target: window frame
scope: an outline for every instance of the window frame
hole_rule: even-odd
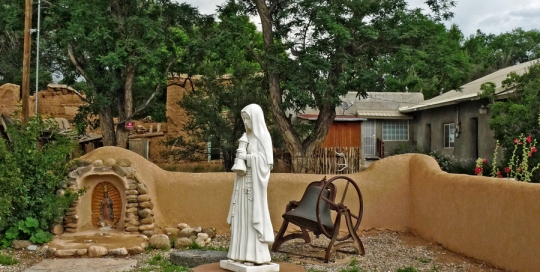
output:
[[[443,125],[443,147],[446,149],[453,149],[455,146],[455,132],[456,127],[455,123],[446,123],[444,124]]]
[[[394,119],[390,119],[388,120],[382,120],[382,133],[381,137],[383,141],[388,142],[396,142],[401,141],[399,142],[409,141],[410,138],[409,133],[410,133],[409,120]],[[402,128],[403,123],[405,124],[404,128],[406,129],[406,139],[401,138],[397,138],[402,135],[404,134],[400,133],[396,133],[394,139],[384,139],[386,138],[384,137],[389,135],[385,135],[385,126],[387,128],[386,129],[390,129],[387,124],[392,122],[396,122],[398,124],[393,124],[393,129],[397,129],[396,132],[400,132],[399,129]]]

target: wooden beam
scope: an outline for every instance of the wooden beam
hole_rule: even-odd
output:
[[[129,139],[138,138],[147,138],[159,136],[164,136],[164,132],[154,132],[156,133],[151,133],[137,134],[129,135]]]
[[[30,77],[30,67],[31,45],[31,35],[30,35],[32,24],[32,0],[25,0],[25,13],[24,36],[24,41],[23,62],[22,85],[22,119],[23,123],[27,123],[29,116],[29,99]]]

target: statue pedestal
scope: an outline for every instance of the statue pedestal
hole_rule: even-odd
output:
[[[220,268],[236,272],[279,272],[279,264],[274,263],[270,263],[261,265],[246,265],[239,262],[235,262],[231,260],[221,260],[220,263]]]

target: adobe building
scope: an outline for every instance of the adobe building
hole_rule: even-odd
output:
[[[188,91],[194,90],[194,83],[185,75],[175,75],[169,79],[167,88],[166,117],[166,123],[153,122],[151,116],[138,120],[134,120],[134,128],[130,136],[130,149],[154,163],[166,163],[170,161],[161,157],[161,152],[167,148],[160,143],[168,137],[188,136],[182,128],[189,122],[185,110],[179,107],[178,103]],[[48,84],[46,90],[38,91],[38,111],[42,116],[55,118],[62,130],[72,130],[74,126],[74,120],[80,106],[85,105],[84,99],[86,98],[84,92],[79,92],[68,85],[54,84]],[[5,84],[0,87],[0,114],[9,117],[20,107],[20,86],[13,84]],[[100,132],[99,128],[88,132],[86,136],[82,137],[79,141],[82,150],[87,153],[102,145]],[[30,116],[35,116],[36,99],[34,94],[29,99],[29,106]]]

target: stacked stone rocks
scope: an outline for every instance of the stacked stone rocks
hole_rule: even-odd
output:
[[[92,171],[97,173],[112,172],[123,178],[127,178],[128,187],[125,192],[127,202],[125,208],[124,230],[129,233],[140,233],[149,236],[153,236],[155,227],[153,209],[154,205],[148,193],[148,189],[141,177],[131,166],[131,161],[124,159],[117,161],[111,158],[103,160],[95,160],[94,162],[84,161],[79,162],[79,167],[70,172],[62,189],[60,189],[56,194],[63,194],[65,190],[69,188],[74,191],[78,191],[77,180],[89,175]],[[55,234],[60,234],[64,232],[68,232],[73,233],[77,231],[79,218],[77,212],[79,201],[74,201],[65,215],[59,222],[64,224],[53,227],[52,232]]]
[[[197,227],[193,228],[185,223],[181,223],[176,226],[178,227],[164,228],[165,234],[154,234],[150,239],[148,243],[150,247],[160,249],[170,249],[173,245],[175,249],[188,248],[195,244],[199,247],[204,247],[209,245],[211,241],[216,235],[215,231],[211,228],[207,228]]]
[[[125,214],[125,232],[138,232],[151,237],[154,233],[155,224],[154,226],[153,208],[154,204],[153,204],[149,195],[148,194],[148,190],[146,186],[142,181],[139,175],[135,173],[132,178],[128,176],[128,190],[126,190],[126,194],[127,202]]]

